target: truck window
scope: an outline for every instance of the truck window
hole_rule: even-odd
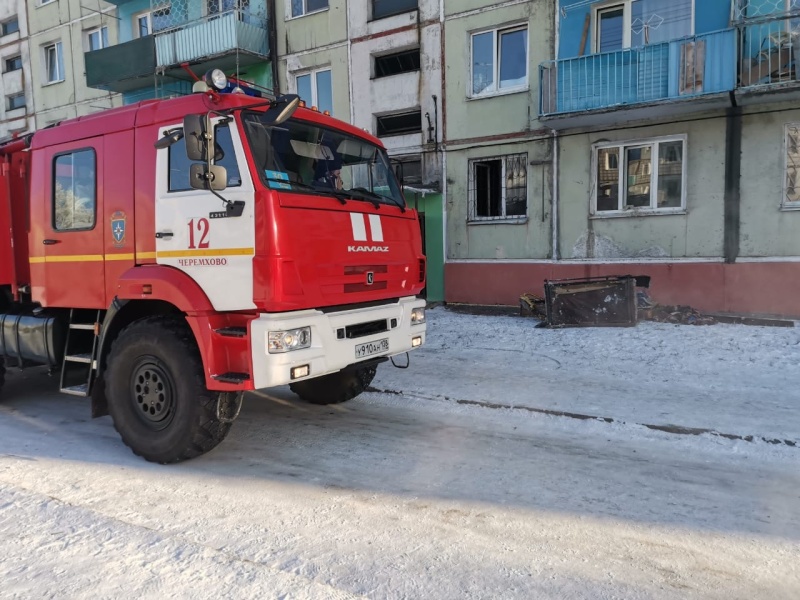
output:
[[[96,221],[96,158],[93,149],[83,149],[76,151],[59,155],[54,158],[53,201],[54,229],[60,231],[93,229]]]
[[[227,124],[215,125],[215,138],[216,144],[214,164],[225,167],[227,172],[227,187],[236,187],[241,185],[241,178],[233,146],[230,129]],[[169,175],[168,192],[192,190],[189,180],[189,170],[192,163],[186,155],[185,141],[182,139],[169,147]]]

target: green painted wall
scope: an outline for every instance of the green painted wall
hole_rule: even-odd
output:
[[[724,117],[689,122],[566,136],[559,139],[559,250],[561,258],[604,258],[609,259],[663,257],[720,257],[723,249],[724,180],[726,127]],[[687,183],[686,214],[609,218],[590,218],[590,199],[594,184],[591,173],[592,143],[604,141],[630,141],[677,134],[687,134]]]
[[[790,123],[800,123],[800,111],[786,104],[780,106],[758,106],[757,111],[766,113],[743,117],[742,137],[740,257],[779,256],[800,256],[800,210],[781,210],[785,171],[785,124]],[[780,112],[766,112],[781,109]]]
[[[549,139],[539,141],[487,146],[465,150],[448,152],[447,163],[448,192],[447,197],[447,259],[503,259],[550,258],[551,241],[552,169],[549,160],[551,143]],[[543,164],[529,165],[527,181],[527,219],[521,223],[469,222],[469,163],[471,159],[495,157],[526,152],[528,162],[549,161]]]
[[[426,286],[427,298],[428,302],[444,302],[444,264],[443,225],[444,221],[443,198],[441,194],[413,194],[406,192],[407,203],[418,210],[425,222],[425,250],[427,261],[427,281]]]

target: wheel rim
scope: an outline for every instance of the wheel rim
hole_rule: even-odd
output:
[[[157,358],[150,356],[139,358],[132,371],[130,395],[134,411],[147,426],[154,430],[162,430],[170,424],[174,416],[175,410],[175,387],[174,382],[169,372]]]

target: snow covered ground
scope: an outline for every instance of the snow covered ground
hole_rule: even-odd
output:
[[[319,407],[301,404],[286,388],[251,394],[228,439],[212,453],[190,462],[164,468],[135,458],[121,443],[107,418],[89,420],[87,402],[53,392],[57,384],[36,370],[10,374],[0,402],[0,598],[256,598],[798,598],[800,590],[800,330],[726,325],[698,327],[643,323],[632,329],[534,329],[535,321],[516,318],[460,315],[439,308],[429,312],[428,346],[413,354],[409,370],[381,366],[371,392],[343,406]]]

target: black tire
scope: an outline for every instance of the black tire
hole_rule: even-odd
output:
[[[216,405],[219,394],[206,389],[202,362],[192,333],[185,321],[172,317],[156,316],[137,321],[127,326],[114,341],[108,358],[105,376],[108,407],[115,428],[126,445],[137,455],[149,461],[164,464],[177,462],[193,458],[212,450],[227,436],[232,424],[220,422],[216,416]]]
[[[345,370],[315,378],[290,384],[290,389],[302,399],[310,403],[320,405],[337,404],[353,399],[364,391],[376,376],[377,366],[369,366],[358,369]]]

